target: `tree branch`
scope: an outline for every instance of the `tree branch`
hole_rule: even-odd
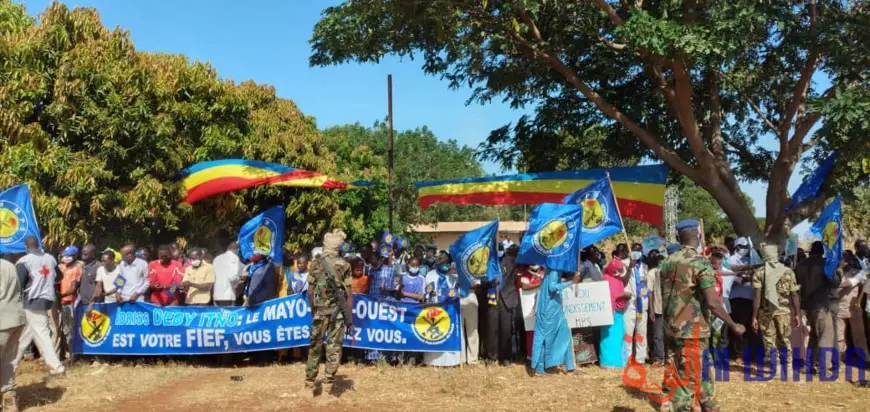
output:
[[[779,135],[779,128],[766,116],[758,105],[738,87],[734,86],[737,91],[739,95],[753,110],[762,120],[767,127],[776,135]]]
[[[563,76],[566,80],[576,88],[600,110],[623,126],[629,129],[639,140],[656,153],[656,155],[680,173],[695,181],[699,181],[697,170],[693,168],[680,157],[673,148],[669,147],[662,139],[643,128],[632,119],[610,103],[579,78],[573,70],[559,59],[548,52],[540,49],[524,38],[516,31],[512,27],[508,27],[508,33],[518,44],[525,54],[548,65]]]
[[[602,11],[604,11],[615,25],[620,25],[623,21],[621,17],[617,13],[607,2],[606,0],[595,0],[596,3]]]
[[[610,48],[615,49],[613,50],[621,51],[627,47],[627,45],[622,43],[617,43],[609,40],[602,36],[597,36],[600,41]]]
[[[674,65],[675,90],[676,94],[676,102],[680,115],[680,124],[683,132],[686,136],[688,142],[697,159],[699,164],[702,168],[709,167],[709,162],[702,161],[710,154],[703,142],[703,140],[700,135],[700,129],[693,108],[693,94],[688,73],[682,61],[676,61]]]
[[[779,135],[782,150],[786,149],[789,142],[788,135],[794,122],[796,116],[800,116],[805,110],[805,105],[810,83],[817,66],[819,58],[819,53],[816,48],[811,46],[805,65],[800,72],[800,76],[795,86],[792,98],[790,102],[787,110],[782,119]],[[810,34],[816,35],[816,23],[817,17],[816,4],[816,0],[809,0],[810,20]],[[792,138],[791,143],[799,146],[803,143]]]
[[[708,69],[708,78],[710,98],[709,104],[710,106],[710,123],[708,127],[710,136],[709,138],[713,151],[716,155],[718,160],[722,159],[727,165],[727,160],[724,149],[721,126],[721,108],[718,72],[714,69]]]

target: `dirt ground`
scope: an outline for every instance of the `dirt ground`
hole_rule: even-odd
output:
[[[530,378],[524,366],[498,367],[483,366],[445,369],[426,367],[383,367],[342,365],[336,397],[325,395],[314,396],[303,388],[304,365],[300,363],[226,368],[207,366],[195,361],[182,361],[135,363],[79,363],[69,368],[65,378],[45,380],[46,370],[39,360],[23,363],[18,376],[20,402],[25,409],[36,411],[136,411],[182,409],[186,411],[261,410],[329,411],[518,411],[560,410],[625,411],[656,411],[647,396],[622,385],[622,370],[606,370],[595,367],[582,367],[572,374]],[[744,382],[743,372],[732,372],[730,382],[716,382],[717,397],[723,410],[824,411],[838,410],[855,411],[870,410],[870,389],[858,387],[841,378],[836,382],[787,383],[776,380],[769,382]],[[663,368],[649,369],[650,381],[661,379]],[[232,376],[242,376],[242,381],[233,381]]]

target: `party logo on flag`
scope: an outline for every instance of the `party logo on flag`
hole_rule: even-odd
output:
[[[269,255],[272,253],[273,246],[278,229],[276,223],[268,217],[264,217],[261,222],[260,226],[257,230],[254,236],[254,245],[253,249],[256,254]]]
[[[832,202],[823,209],[819,217],[811,228],[811,232],[822,239],[825,251],[825,273],[828,278],[832,279],[843,257],[843,243],[841,199],[839,195]]]
[[[460,288],[466,291],[470,289],[473,281],[493,280],[502,276],[501,269],[496,251],[497,247],[498,220],[466,233],[450,246],[449,250],[456,262]]]
[[[18,185],[0,193],[0,253],[17,253],[26,251],[24,240],[27,236],[32,236],[39,240],[41,247],[41,238],[33,210],[30,191],[28,185]]]
[[[577,272],[583,216],[583,207],[576,204],[558,204],[544,203],[533,210],[529,224],[529,229],[523,237],[516,263],[544,266],[549,270],[568,272]]]
[[[586,193],[580,204],[583,206],[583,229],[591,233],[596,233],[604,228],[604,223],[608,214],[608,207],[600,191],[595,191]]]
[[[282,249],[284,238],[284,229],[285,225],[284,218],[284,205],[273,207],[256,216],[244,224],[239,232],[238,240],[240,247],[240,251],[243,259],[248,260],[253,255],[258,254],[270,256],[277,263],[282,263],[283,254]]]
[[[461,259],[461,264],[463,265],[465,272],[476,278],[480,278],[485,276],[487,272],[489,259],[490,259],[490,249],[488,245],[482,242],[478,242],[467,249]]]
[[[27,232],[28,219],[23,209],[18,205],[6,200],[0,200],[0,243],[7,244],[14,243],[22,241]]]
[[[570,220],[568,216],[561,216],[546,223],[540,231],[536,233],[533,239],[533,245],[537,252],[543,255],[555,256],[559,256],[571,250],[575,240],[575,222]]]

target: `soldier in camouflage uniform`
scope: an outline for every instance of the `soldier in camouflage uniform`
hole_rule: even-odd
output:
[[[700,242],[698,220],[683,220],[676,225],[682,248],[661,264],[660,279],[665,328],[666,370],[663,388],[664,401],[661,410],[682,411],[692,411],[697,404],[705,411],[719,411],[714,398],[714,387],[712,379],[703,380],[703,356],[710,356],[706,351],[710,336],[710,313],[720,318],[739,336],[745,331],[742,325],[736,324],[727,313],[715,290],[715,278],[710,262],[697,252]],[[676,382],[666,371],[675,372],[681,382]]]
[[[352,296],[350,288],[352,284],[351,265],[339,256],[339,247],[346,237],[342,231],[336,230],[325,235],[322,257],[311,262],[308,293],[309,303],[312,309],[312,319],[309,356],[306,368],[306,388],[314,389],[320,361],[324,351],[323,336],[328,337],[325,346],[326,358],[324,392],[330,393],[341,358],[343,342],[347,326],[344,321],[344,315],[339,308],[334,287],[344,288],[348,308],[352,308]],[[334,277],[330,283],[330,276]]]
[[[780,361],[785,363],[789,372],[792,368],[792,352],[791,343],[792,325],[799,326],[800,307],[798,291],[799,287],[796,282],[796,277],[793,271],[778,261],[778,249],[776,245],[763,245],[762,252],[765,265],[754,273],[752,280],[752,285],[755,291],[755,296],[753,304],[753,328],[762,334],[765,352],[765,359],[769,360],[771,348],[776,348],[780,353]],[[785,353],[786,359],[781,359],[783,350]]]

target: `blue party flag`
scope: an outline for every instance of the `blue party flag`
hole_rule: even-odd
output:
[[[825,273],[828,278],[832,279],[836,271],[843,256],[843,238],[841,214],[841,199],[839,195],[821,212],[819,217],[811,228],[811,232],[815,235],[821,238],[824,245],[825,255]]]
[[[283,257],[283,250],[285,223],[285,210],[283,205],[273,207],[256,216],[243,225],[240,230],[238,240],[243,260],[248,260],[252,255],[257,254],[267,255],[271,257],[274,262],[282,263]]]
[[[564,203],[583,206],[583,221],[580,247],[583,248],[601,241],[623,230],[623,226],[609,179],[605,177],[588,186],[565,197]]]
[[[838,154],[834,152],[820,164],[817,169],[808,175],[791,197],[792,201],[784,210],[790,210],[796,208],[806,201],[817,198],[820,194],[822,186],[827,175],[832,168]]]
[[[578,205],[570,204],[559,204],[543,203],[533,210],[529,224],[529,229],[523,237],[521,244],[517,263],[542,265],[551,270],[574,273],[578,271],[578,262],[581,240],[581,230],[584,208]]]
[[[384,244],[392,246],[395,240],[395,239],[394,235],[387,231],[383,232],[380,244]]]
[[[0,193],[0,253],[5,254],[20,253],[27,252],[24,240],[28,237],[35,237],[42,248],[42,242],[32,203],[31,195],[28,185],[22,184],[11,188]]]
[[[450,246],[449,251],[456,265],[460,288],[467,293],[471,286],[472,281],[492,280],[497,279],[501,280],[502,273],[497,254],[498,250],[497,239],[499,221],[496,221],[466,233]]]

